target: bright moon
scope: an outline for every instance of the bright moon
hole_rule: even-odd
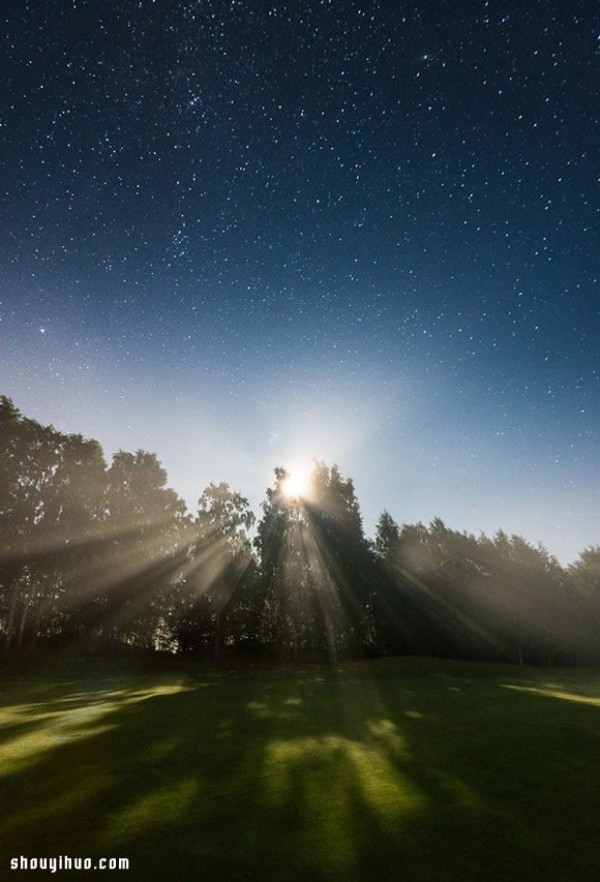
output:
[[[289,472],[282,485],[282,490],[285,496],[290,499],[303,497],[307,495],[310,486],[311,470],[308,468],[295,468]]]

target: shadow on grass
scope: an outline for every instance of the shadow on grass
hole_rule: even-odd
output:
[[[371,880],[520,879],[597,880],[600,870],[595,843],[600,804],[594,782],[598,752],[598,707],[557,699],[551,693],[584,694],[563,683],[550,687],[534,674],[509,676],[480,666],[435,664],[411,669],[397,662],[299,670],[198,668],[194,676],[162,677],[155,675],[40,684],[6,699],[0,717],[7,727],[1,747],[0,785],[6,810],[0,823],[3,862],[17,855],[123,856],[130,859],[129,879]]]

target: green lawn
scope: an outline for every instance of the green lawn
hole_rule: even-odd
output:
[[[10,858],[18,856],[122,856],[130,859],[131,870],[113,876],[131,880],[365,880],[600,880],[600,675],[596,672],[547,670],[442,661],[408,659],[304,668],[187,666],[164,673],[136,673],[78,663],[32,676],[4,675],[0,723],[0,878],[25,877],[8,871]],[[58,878],[90,878],[72,871]]]

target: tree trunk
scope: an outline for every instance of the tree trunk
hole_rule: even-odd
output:
[[[27,594],[23,601],[23,605],[21,617],[17,637],[16,644],[16,648],[19,649],[22,647],[24,633],[29,611],[29,594]]]
[[[335,636],[335,629],[328,617],[326,623],[329,663],[337,663],[338,658],[337,651],[337,646]]]
[[[14,635],[14,629],[17,605],[19,593],[19,582],[17,581],[14,587],[12,596],[7,625],[7,633],[5,643],[5,649],[9,650],[12,644]]]
[[[215,657],[219,657],[221,653],[222,625],[221,618],[221,614],[220,612],[216,614],[215,621],[215,632],[214,649],[214,653]]]

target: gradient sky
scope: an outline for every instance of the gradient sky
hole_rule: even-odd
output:
[[[108,457],[119,448],[156,450],[173,486],[193,507],[206,483],[224,480],[249,497],[256,512],[276,465],[321,458],[354,479],[368,535],[384,507],[401,523],[441,517],[455,530],[517,532],[569,563],[587,545],[600,543],[600,196],[600,11],[590,0],[458,0],[454,2],[206,0],[191,2],[49,0],[6,4],[3,12],[0,109],[0,388],[29,417],[99,439]]]

